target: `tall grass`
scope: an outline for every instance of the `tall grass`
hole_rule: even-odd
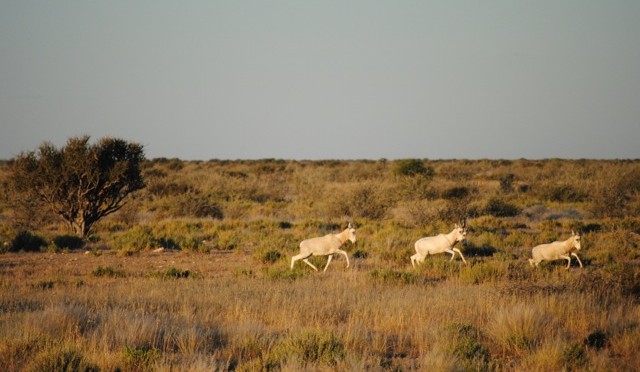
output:
[[[3,289],[10,284],[8,276],[24,278],[11,292],[3,290],[0,303],[2,310],[0,357],[3,370],[17,370],[31,366],[53,366],[61,360],[103,370],[121,369],[164,370],[178,367],[194,370],[223,369],[360,368],[367,369],[448,367],[455,369],[527,369],[564,368],[594,364],[608,370],[631,365],[639,357],[635,342],[640,339],[637,323],[640,311],[634,297],[626,296],[621,288],[582,288],[582,274],[558,270],[534,272],[526,281],[510,280],[501,275],[477,282],[466,279],[465,268],[442,272],[439,280],[428,280],[436,267],[454,266],[446,260],[431,268],[395,270],[355,268],[348,270],[330,270],[324,274],[308,273],[291,280],[273,280],[258,267],[275,268],[249,256],[190,253],[149,254],[129,259],[115,255],[97,256],[75,253],[54,255],[43,261],[39,257],[3,256],[5,264],[13,263],[2,277]],[[30,285],[44,275],[32,270],[51,263],[63,268],[54,273],[59,279],[52,288],[44,289]],[[172,270],[175,266],[200,274],[169,281],[152,273]],[[94,276],[95,267],[115,267],[119,261],[126,276]],[[247,266],[257,268],[253,276],[234,275],[233,270]],[[79,276],[84,282],[80,286],[68,280]],[[365,259],[368,265],[377,266],[375,259]]]
[[[349,161],[293,162],[280,160],[184,162],[174,159],[159,159],[145,165],[151,187],[137,195],[136,209],[103,220],[83,248],[94,254],[79,253],[56,224],[42,226],[27,236],[40,237],[36,249],[15,248],[30,241],[12,222],[12,207],[0,200],[0,243],[6,253],[0,254],[0,370],[207,370],[634,370],[640,355],[637,346],[640,341],[640,271],[638,199],[633,176],[640,165],[634,161],[428,161],[421,161],[429,175],[397,173],[397,161]],[[341,257],[324,273],[316,273],[304,264],[289,270],[290,259],[302,239],[340,231],[349,221],[357,226],[358,242],[344,245],[353,265],[347,270]],[[460,247],[470,266],[444,255],[430,256],[414,270],[410,263],[414,242],[421,237],[450,231],[463,212],[469,219],[468,245]],[[546,262],[534,271],[526,261],[534,245],[567,237],[572,229],[583,231],[583,248],[579,254],[586,268],[565,270],[565,262]],[[603,185],[609,179],[615,180],[623,205],[612,203]],[[222,215],[202,214],[201,206],[217,207]],[[607,209],[623,208],[624,214],[602,213]],[[313,258],[314,265],[324,265],[326,257]],[[54,242],[64,236],[65,244]]]

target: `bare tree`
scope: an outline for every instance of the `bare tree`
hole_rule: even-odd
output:
[[[8,182],[16,198],[33,198],[40,201],[67,224],[71,231],[84,238],[89,234],[94,224],[103,217],[120,209],[125,203],[125,198],[131,193],[144,187],[140,166],[144,159],[143,147],[136,143],[129,143],[121,139],[111,138],[103,138],[93,145],[89,144],[89,136],[70,138],[65,146],[59,149],[46,141],[36,151],[24,152],[11,161]]]

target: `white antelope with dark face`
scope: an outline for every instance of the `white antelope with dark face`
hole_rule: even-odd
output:
[[[416,263],[422,263],[427,256],[430,255],[442,253],[449,253],[452,255],[450,261],[454,259],[456,252],[459,254],[465,265],[468,265],[460,250],[453,247],[457,242],[466,240],[466,220],[460,227],[457,223],[451,232],[447,234],[440,234],[436,236],[420,238],[415,244],[415,249],[417,253],[411,256],[411,263],[414,268]]]
[[[568,239],[564,241],[556,241],[551,243],[538,245],[532,249],[532,257],[529,261],[530,265],[536,267],[543,261],[549,261],[561,259],[565,259],[568,261],[566,269],[569,269],[571,261],[571,256],[574,256],[582,269],[583,266],[578,256],[575,252],[581,249],[581,236],[572,231],[572,236]]]
[[[338,234],[330,234],[320,237],[307,239],[301,242],[299,246],[300,250],[300,254],[293,256],[291,262],[291,269],[293,269],[295,262],[301,259],[316,271],[319,270],[307,259],[312,256],[328,256],[328,260],[323,272],[326,271],[332,259],[334,254],[338,253],[344,255],[346,262],[346,267],[349,268],[349,261],[347,253],[339,248],[348,240],[354,243],[356,242],[355,227],[354,229],[350,223],[347,228]]]

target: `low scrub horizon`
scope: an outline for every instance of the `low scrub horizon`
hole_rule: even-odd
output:
[[[99,222],[88,242],[80,242],[37,205],[20,213],[10,204],[10,194],[0,198],[0,243],[5,254],[0,254],[0,370],[306,370],[633,370],[639,357],[640,325],[640,162],[587,160],[313,161],[182,161],[175,159],[155,159],[144,164],[147,187],[136,194],[123,209]],[[352,265],[346,270],[344,257],[336,257],[323,275],[298,261],[293,271],[288,267],[301,239],[342,231],[350,221],[357,226],[357,242],[344,244]],[[466,245],[459,245],[469,265],[443,254],[429,257],[414,270],[410,261],[417,238],[448,232],[465,217],[469,226]],[[542,263],[537,270],[526,262],[534,245],[568,238],[573,230],[582,232],[581,270],[574,259],[568,271],[565,260]],[[324,267],[327,257],[311,258],[315,266]],[[0,165],[0,183],[5,171]]]

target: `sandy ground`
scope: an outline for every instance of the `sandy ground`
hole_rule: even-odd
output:
[[[128,276],[144,276],[168,270],[174,268],[182,271],[186,270],[206,278],[224,276],[244,268],[250,269],[253,260],[250,254],[238,252],[197,253],[165,250],[161,252],[146,251],[132,256],[120,256],[111,251],[90,252],[86,251],[76,251],[64,253],[10,253],[0,254],[0,276],[9,281],[16,279],[46,279],[50,280],[92,277],[95,270],[100,267],[122,271]]]

